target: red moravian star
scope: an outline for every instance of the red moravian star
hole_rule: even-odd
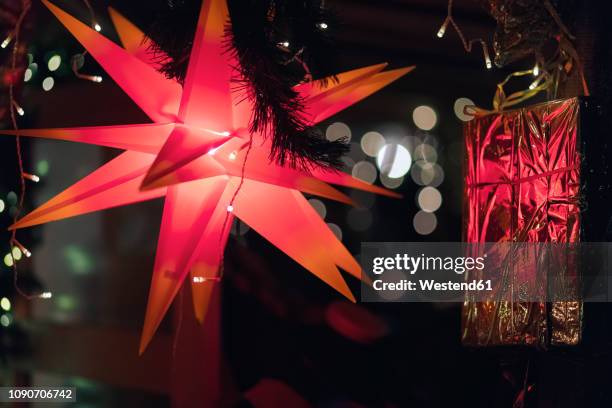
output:
[[[212,290],[219,277],[219,268],[233,219],[237,217],[305,268],[351,300],[355,300],[338,268],[360,279],[360,266],[307,201],[301,192],[351,204],[351,199],[327,183],[364,190],[389,196],[398,196],[385,189],[363,182],[343,173],[317,169],[307,172],[277,165],[269,161],[270,141],[259,134],[253,134],[247,162],[245,158],[251,136],[248,131],[252,104],[231,90],[236,62],[224,48],[224,32],[229,20],[226,0],[203,0],[184,86],[156,71],[159,59],[153,58],[142,32],[116,12],[110,11],[124,48],[119,46],[47,1],[42,1],[127,94],[151,119],[153,123],[92,127],[19,130],[19,135],[74,141],[125,150],[121,154],[62,192],[14,224],[11,229],[27,227],[109,208],[165,196],[164,208],[140,349],[144,351],[186,277],[190,275],[196,318],[203,321]],[[314,125],[361,100],[409,72],[412,68],[384,71],[386,63],[342,73],[326,86],[315,83],[305,83],[295,86],[305,101],[307,118]],[[15,130],[0,133],[15,135]]]

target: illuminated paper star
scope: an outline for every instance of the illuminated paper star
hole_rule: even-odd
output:
[[[360,189],[389,196],[397,194],[353,178],[347,174],[316,169],[309,173],[279,166],[269,161],[270,141],[258,134],[253,135],[253,143],[245,163],[245,157],[251,136],[248,132],[252,104],[230,91],[236,61],[224,50],[224,30],[229,18],[225,0],[203,0],[189,65],[183,87],[158,72],[159,59],[152,56],[141,31],[119,14],[110,10],[124,49],[47,1],[42,1],[127,94],[149,117],[154,123],[96,127],[20,130],[19,135],[66,140],[121,149],[125,151],[18,221],[11,228],[22,228],[109,208],[165,196],[161,227],[140,348],[141,353],[148,344],[186,277],[190,274],[195,312],[197,319],[203,321],[213,285],[219,278],[219,267],[233,219],[236,216],[305,268],[351,300],[355,300],[337,267],[360,279],[360,266],[303,196],[303,192],[350,204],[351,199],[327,183]],[[361,100],[410,71],[413,67],[382,72],[386,65],[382,64],[338,74],[338,81],[326,87],[313,83],[300,84],[296,88],[306,101],[308,119],[315,124]]]

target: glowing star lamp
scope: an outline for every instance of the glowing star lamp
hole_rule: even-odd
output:
[[[229,18],[225,0],[203,0],[184,87],[155,70],[159,63],[148,51],[143,35],[135,26],[112,10],[111,15],[125,50],[47,1],[42,1],[116,82],[149,117],[153,123],[98,127],[20,130],[19,135],[65,140],[123,149],[123,153],[19,220],[10,229],[27,227],[95,211],[165,196],[161,228],[140,348],[140,353],[144,351],[186,277],[190,272],[195,315],[201,322],[204,318],[213,287],[219,279],[219,268],[233,218],[239,218],[305,268],[351,300],[355,300],[337,267],[360,279],[360,266],[306,200],[301,192],[320,196],[350,204],[351,199],[327,183],[360,189],[389,196],[398,196],[387,190],[363,182],[343,173],[315,169],[309,173],[279,166],[269,160],[270,142],[259,134],[249,135],[248,130],[252,104],[230,91],[236,63],[224,49],[224,30]],[[413,67],[382,72],[386,63],[343,73],[326,88],[314,82],[295,87],[306,101],[308,118],[315,124],[354,104],[411,71]],[[253,141],[246,163],[245,157],[251,136]],[[3,134],[16,134],[7,130]]]

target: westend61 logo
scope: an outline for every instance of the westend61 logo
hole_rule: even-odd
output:
[[[397,254],[393,257],[375,257],[373,260],[372,272],[378,276],[387,270],[392,270],[405,271],[413,275],[419,271],[452,271],[459,275],[473,270],[481,271],[486,267],[484,262],[486,255],[479,257],[452,257],[426,256],[422,254],[419,256],[410,256],[407,254]]]

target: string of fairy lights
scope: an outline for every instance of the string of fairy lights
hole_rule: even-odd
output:
[[[467,40],[463,32],[453,17],[453,0],[448,0],[447,9],[447,15],[437,33],[437,37],[441,39],[445,36],[447,28],[449,24],[454,28],[457,34],[460,39],[465,51],[469,53],[472,51],[474,44],[480,44],[483,52],[483,56],[486,68],[491,70],[493,66],[489,53],[487,43],[481,38],[476,38]],[[537,79],[529,85],[529,89],[533,90],[541,84],[547,77],[546,72],[540,72],[540,64],[536,56],[536,61],[534,67],[530,70],[526,70],[524,75],[532,74]],[[505,82],[509,81],[508,77]]]
[[[2,45],[6,44],[5,49],[13,40],[12,52],[10,60],[10,72],[13,74],[9,82],[9,108],[11,123],[14,129],[18,132],[18,125],[16,115],[23,116],[25,113],[23,109],[17,102],[15,96],[15,78],[14,74],[17,70],[17,62],[19,51],[21,46],[20,39],[21,31],[23,22],[31,7],[31,0],[22,0],[22,8],[14,27],[3,42]],[[10,263],[13,268],[13,281],[15,290],[21,295],[28,299],[39,298],[45,298],[48,293],[42,293],[35,295],[25,293],[20,287],[18,283],[18,277],[17,258],[21,259],[21,253],[27,257],[31,256],[31,252],[16,239],[16,230],[12,229],[9,243],[11,250],[9,251]],[[20,179],[20,191],[17,208],[13,215],[13,222],[16,222],[22,210],[26,192],[26,180],[39,181],[38,177],[24,171],[24,165],[22,155],[21,143],[19,133],[17,133],[15,138],[16,146],[16,153]]]
[[[28,59],[27,66],[22,76],[18,75],[19,70],[18,66],[20,53],[25,52],[26,45],[21,41],[22,32],[24,21],[31,9],[32,4],[31,0],[21,0],[21,8],[14,25],[0,44],[0,49],[10,49],[9,68],[11,74],[8,80],[9,114],[11,127],[16,131],[15,142],[19,179],[19,194],[10,191],[7,197],[13,222],[17,221],[23,209],[27,190],[27,182],[39,183],[40,179],[39,175],[25,171],[17,116],[22,117],[27,114],[22,105],[18,102],[15,89],[18,81],[29,82],[37,72],[38,66],[32,54],[27,54]],[[9,243],[10,250],[3,258],[4,264],[13,269],[13,285],[16,292],[21,296],[29,300],[36,299],[50,299],[54,295],[49,291],[44,291],[37,293],[27,293],[19,286],[19,276],[18,263],[24,256],[28,258],[32,256],[31,251],[17,239],[16,229],[12,229],[10,234]],[[77,78],[97,83],[102,82],[102,76],[86,74],[81,72],[88,52],[84,51],[73,56],[70,65],[72,71]],[[7,312],[0,315],[0,324],[5,327],[9,325],[11,320],[9,312],[11,308],[10,298],[2,297],[0,303],[3,312]],[[97,19],[93,8],[88,0],[83,0],[89,14],[92,28],[99,32],[102,28]],[[58,70],[63,62],[60,55],[55,54],[48,58],[47,65],[48,71],[52,73]],[[53,76],[46,76],[42,82],[42,89],[49,92],[54,86],[55,81]],[[0,213],[4,211],[6,206],[5,202],[0,199]],[[43,172],[44,166],[40,166]]]
[[[492,62],[489,55],[487,43],[482,38],[478,38],[467,40],[459,26],[455,21],[453,17],[453,0],[449,0],[447,8],[447,16],[443,22],[437,33],[437,38],[443,38],[449,24],[454,28],[458,35],[466,52],[471,53],[474,44],[480,44],[482,48],[486,69],[492,69]]]
[[[542,92],[547,92],[548,99],[554,99],[561,81],[566,80],[576,66],[582,87],[583,95],[588,96],[590,93],[585,78],[582,63],[573,43],[574,37],[562,21],[555,8],[549,0],[543,0],[541,4],[556,26],[557,32],[554,36],[556,43],[555,50],[547,58],[543,55],[542,46],[534,46],[530,51],[533,55],[535,62],[532,68],[513,72],[497,85],[493,100],[493,110],[475,109],[471,106],[466,108],[473,113],[479,112],[483,113],[498,112],[523,102]],[[487,69],[491,69],[493,65],[489,53],[487,43],[481,38],[467,40],[453,16],[453,0],[448,0],[447,7],[447,15],[437,33],[437,38],[443,38],[449,25],[454,28],[466,52],[471,52],[474,44],[481,44],[485,65]],[[506,95],[505,87],[512,79],[521,78],[531,78],[531,82],[526,89]],[[508,30],[500,22],[496,15],[500,14],[505,17],[506,13],[503,5],[498,4],[491,7],[491,13],[498,23],[498,32],[502,29],[505,34]],[[493,46],[496,66],[501,67],[506,64],[498,60],[501,54],[509,52],[500,48],[498,40]],[[519,31],[519,38],[524,34]]]

